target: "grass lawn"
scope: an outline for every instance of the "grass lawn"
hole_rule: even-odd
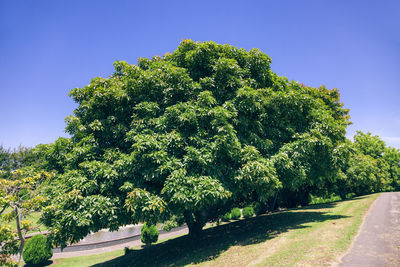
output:
[[[249,219],[236,221],[222,225],[205,229],[203,238],[192,240],[186,235],[160,242],[147,248],[135,247],[126,256],[122,250],[96,255],[54,260],[54,266],[182,266],[189,265],[212,266],[326,266],[336,262],[341,255],[346,251],[356,234],[366,212],[378,195],[374,194],[345,201],[321,204],[254,217]]]
[[[40,224],[38,222],[41,216],[41,213],[39,212],[34,212],[30,214],[24,219],[29,220],[32,222],[32,226],[35,227]],[[0,221],[0,225],[6,224],[4,225],[9,225],[12,230],[15,231],[17,229],[15,220],[13,220],[7,223],[1,222]],[[46,230],[46,227],[42,225],[37,229],[34,231],[42,231]],[[9,208],[6,212],[10,210]],[[33,232],[28,232],[31,233]]]
[[[34,212],[30,214],[24,219],[29,220],[32,222],[32,226],[34,227],[40,224],[38,222],[41,216],[41,213],[39,212]],[[7,223],[0,221],[0,225],[6,224],[4,225],[9,225],[12,230],[15,231],[16,231],[16,224],[15,220],[13,220]],[[42,231],[46,230],[46,226],[45,228],[42,224],[36,231],[42,230],[40,231]],[[5,213],[6,212],[8,212],[12,209],[6,209]]]

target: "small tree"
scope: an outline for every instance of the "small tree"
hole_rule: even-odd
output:
[[[149,225],[146,223],[144,223],[141,229],[141,241],[147,245],[149,245],[152,243],[153,243],[157,242],[159,234],[159,232],[156,225]]]
[[[25,219],[27,215],[39,210],[46,199],[38,193],[37,188],[40,182],[50,177],[50,173],[42,172],[33,175],[29,170],[18,169],[12,172],[12,180],[8,179],[0,179],[0,216],[2,217],[2,221],[7,222],[14,221],[17,229],[18,243],[18,247],[19,259],[20,261],[25,242],[25,236],[28,231],[32,229],[32,222]],[[15,249],[16,244],[14,240],[12,232],[7,230],[6,226],[2,226],[2,231],[1,242],[5,244],[0,249],[0,254],[4,254],[6,255],[15,253]]]

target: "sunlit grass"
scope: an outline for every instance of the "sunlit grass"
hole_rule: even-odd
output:
[[[205,229],[203,237],[196,239],[190,239],[187,235],[160,242],[150,247],[143,248],[139,246],[133,248],[126,256],[122,250],[97,255],[76,257],[67,259],[58,259],[53,262],[57,266],[180,266],[191,265],[216,266],[325,266],[335,262],[347,250],[359,227],[366,212],[378,195],[374,194],[345,201],[316,205],[255,217]]]
[[[25,220],[28,220],[32,222],[32,226],[33,228],[34,226],[35,230],[31,232],[38,231],[42,231],[46,230],[46,228],[45,226],[40,224],[39,220],[41,216],[41,212],[34,212],[26,216],[27,217],[23,219]],[[14,232],[17,229],[15,220],[9,221],[11,222],[5,222],[4,220],[0,220],[0,225],[8,225]],[[9,209],[5,211],[7,212],[11,210]],[[36,227],[40,225],[41,226],[37,228]]]

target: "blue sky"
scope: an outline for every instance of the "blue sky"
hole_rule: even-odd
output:
[[[227,43],[246,49],[259,48],[272,58],[272,69],[278,74],[311,86],[325,85],[329,88],[339,88],[345,107],[349,108],[353,124],[348,129],[348,137],[352,136],[356,130],[369,131],[382,137],[389,145],[400,148],[400,1],[311,0],[241,1],[143,1],[43,1],[39,0],[25,1],[0,0],[0,144],[6,147],[29,146],[52,142],[60,136],[66,136],[64,118],[72,112],[76,105],[67,95],[72,88],[86,86],[92,78],[97,76],[108,77],[113,71],[112,63],[117,60],[124,60],[135,65],[139,57],[150,57],[173,51],[183,38],[201,41],[213,40],[218,43]]]

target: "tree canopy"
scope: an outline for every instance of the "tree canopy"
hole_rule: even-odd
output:
[[[116,230],[119,226],[144,221],[151,223],[167,220],[172,215],[183,216],[189,228],[190,234],[197,235],[207,221],[216,220],[235,205],[254,201],[269,202],[280,189],[280,202],[291,203],[290,196],[302,194],[306,189],[317,192],[318,187],[333,178],[339,172],[346,127],[349,123],[348,110],[344,109],[337,89],[314,88],[280,77],[270,69],[271,59],[258,49],[246,50],[210,42],[195,42],[185,39],[173,53],[151,59],[141,58],[135,66],[122,61],[114,62],[115,71],[109,78],[94,78],[88,86],[71,90],[70,95],[78,105],[73,114],[66,119],[70,139],[61,138],[53,144],[38,148],[46,152],[44,166],[49,170],[57,170],[58,174],[48,192],[52,203],[44,211],[43,221],[55,230],[55,237],[62,245],[79,240],[90,232],[106,228]]]

